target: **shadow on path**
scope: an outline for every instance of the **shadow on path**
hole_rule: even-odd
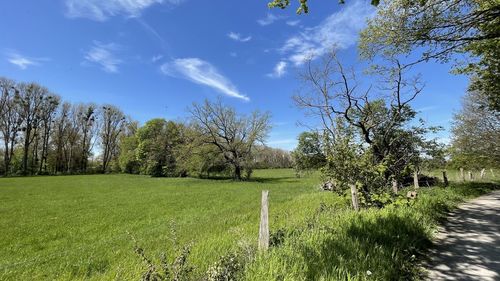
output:
[[[428,267],[429,271],[428,280],[500,280],[500,191],[498,190],[490,194],[481,197],[462,205],[450,215],[447,222],[440,230],[434,248],[431,252],[431,260]]]

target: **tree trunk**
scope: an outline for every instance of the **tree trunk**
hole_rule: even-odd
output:
[[[462,168],[460,168],[460,173],[462,182],[465,182],[465,178],[464,169]]]
[[[234,178],[237,180],[241,180],[241,169],[240,165],[235,165],[234,170],[235,168],[234,173]]]
[[[442,171],[444,186],[447,187],[449,185],[449,181],[448,180],[446,171]]]

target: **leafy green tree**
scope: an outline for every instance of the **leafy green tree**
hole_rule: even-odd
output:
[[[138,139],[136,134],[138,129],[138,122],[129,121],[124,132],[120,137],[119,148],[120,154],[119,152],[118,163],[121,171],[127,173],[134,174],[138,174],[140,171],[140,164],[136,156],[136,152],[138,145]]]
[[[137,144],[136,157],[140,164],[140,169],[141,173],[157,177],[162,176],[179,176],[180,174],[176,164],[175,149],[184,142],[183,135],[182,136],[183,125],[163,119],[157,118],[149,121],[142,127],[137,130]]]
[[[446,62],[456,58],[456,55],[466,53],[472,55],[470,63],[460,63],[455,70],[459,72],[471,74],[479,78],[475,80],[471,86],[475,89],[479,89],[489,96],[489,105],[496,110],[500,110],[499,81],[500,16],[500,3],[496,0],[428,0],[422,1],[392,0],[383,2],[377,9],[377,15],[369,20],[367,28],[362,31],[359,45],[362,56],[366,58],[373,59],[378,56],[406,55],[418,52],[417,59],[408,63],[408,65],[434,60],[441,62]]]
[[[498,143],[500,139],[500,114],[496,111],[489,109],[488,104],[488,96],[478,91],[468,91],[463,100],[462,109],[454,117],[452,129],[451,160],[454,167],[472,168],[479,169],[485,166],[496,167],[500,167],[500,149]]]
[[[304,171],[314,170],[318,170],[326,164],[326,160],[325,149],[323,146],[323,142],[321,134],[317,132],[304,132],[299,135],[298,140],[298,144],[296,148],[292,153],[292,156],[294,160],[294,167],[297,173],[299,174]]]

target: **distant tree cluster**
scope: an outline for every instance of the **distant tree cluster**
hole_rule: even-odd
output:
[[[165,120],[160,118],[149,120],[142,126],[128,117],[117,106],[62,102],[60,97],[52,93],[46,88],[35,83],[23,83],[0,77],[0,131],[3,144],[0,169],[1,175],[75,174],[121,172],[170,177],[185,176],[194,176],[231,175],[237,180],[250,176],[253,168],[279,168],[292,166],[289,152],[266,147],[264,143],[269,129],[269,114],[256,111],[249,116],[240,115],[233,108],[223,105],[220,101],[195,104],[189,109],[191,119],[184,123]]]
[[[462,108],[459,112],[454,115],[452,130],[451,157],[451,165],[456,168],[479,169],[486,167],[500,167],[500,113],[489,106],[489,96],[477,90],[472,90],[467,93],[463,99]]]

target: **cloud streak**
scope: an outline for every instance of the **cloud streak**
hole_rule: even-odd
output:
[[[288,64],[288,63],[284,61],[279,61],[275,66],[272,73],[267,74],[268,77],[273,78],[279,78],[283,76],[286,72],[286,68]]]
[[[65,0],[66,10],[66,16],[70,18],[85,18],[97,21],[104,21],[113,16],[122,15],[128,17],[138,17],[141,15],[142,11],[153,5],[166,3],[172,5],[179,5],[184,0]]]
[[[207,62],[198,58],[179,58],[181,59],[176,59],[171,62],[163,64],[161,67],[161,71],[166,75],[173,77],[179,77],[201,85],[207,86],[225,95],[247,101],[251,100],[248,97],[240,93],[230,80],[221,74],[219,72],[214,66]]]
[[[18,67],[23,70],[24,70],[31,66],[36,66],[41,64],[41,62],[47,61],[50,59],[46,58],[34,58],[25,56],[15,51],[10,51],[6,53],[7,60],[8,62]]]
[[[366,24],[366,20],[374,15],[375,9],[371,6],[360,0],[350,1],[339,11],[332,14],[325,19],[317,26],[307,28],[303,28],[296,34],[288,38],[280,49],[282,53],[286,55],[290,61],[296,65],[301,65],[306,59],[319,57],[334,48],[339,49],[346,49],[356,44],[360,30],[364,28]]]
[[[241,33],[229,32],[227,35],[229,38],[235,41],[242,42],[247,42],[251,40],[252,38],[251,36],[247,36],[245,37],[240,34]]]
[[[94,64],[100,65],[102,70],[109,73],[118,73],[118,66],[124,62],[117,58],[115,54],[114,54],[119,48],[117,44],[113,43],[104,44],[94,40],[94,46],[91,47],[89,51],[87,51],[84,57],[87,62]]]
[[[257,23],[262,26],[266,26],[272,24],[276,21],[282,19],[282,17],[279,17],[274,15],[270,13],[267,13],[266,17],[261,19],[259,19],[258,18]]]

